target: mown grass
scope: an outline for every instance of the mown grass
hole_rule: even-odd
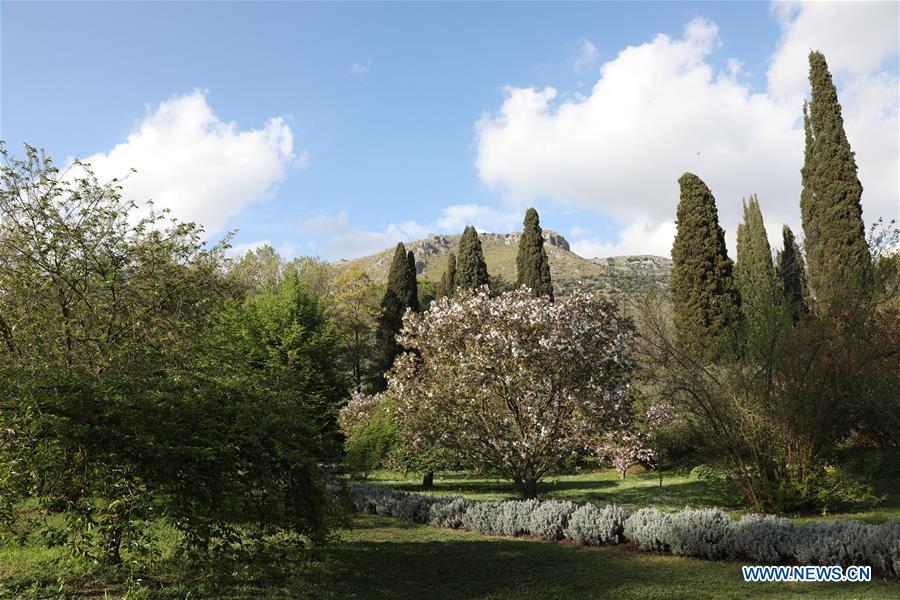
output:
[[[416,598],[457,599],[602,598],[639,600],[761,598],[885,599],[898,597],[898,583],[882,582],[863,584],[752,584],[743,582],[739,563],[706,561],[636,552],[616,547],[593,548],[534,540],[489,537],[474,533],[418,526],[387,517],[356,516],[351,529],[341,532],[339,539],[326,548],[311,554],[291,548],[250,561],[210,565],[188,564],[173,557],[152,564],[129,578],[123,573],[74,573],[62,589],[55,582],[62,566],[52,563],[53,555],[44,550],[0,548],[0,596],[33,597],[221,598],[226,599],[273,598],[361,599]]]
[[[561,499],[599,504],[616,503],[632,509],[652,506],[671,513],[686,507],[719,507],[734,513],[746,513],[750,510],[723,482],[699,480],[684,474],[664,475],[661,487],[657,474],[645,472],[638,467],[623,480],[612,470],[547,477],[539,485],[540,498]],[[511,481],[498,476],[457,473],[437,473],[433,488],[424,488],[421,484],[421,474],[382,471],[371,474],[367,479],[373,483],[388,485],[393,488],[436,495],[458,495],[481,501],[516,499],[518,495]],[[877,492],[885,498],[876,506],[862,509],[852,507],[822,515],[788,515],[802,521],[840,518],[858,520],[871,523],[881,523],[892,517],[900,519],[900,479],[886,478],[878,483]]]

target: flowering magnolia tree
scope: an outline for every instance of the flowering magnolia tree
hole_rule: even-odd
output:
[[[522,497],[535,498],[537,481],[572,453],[597,447],[592,444],[606,431],[620,429],[628,415],[626,389],[633,364],[628,355],[633,331],[630,319],[617,316],[614,305],[581,292],[554,302],[543,296],[534,298],[528,290],[515,290],[492,299],[484,288],[475,291],[460,290],[458,297],[438,299],[422,314],[407,312],[399,342],[409,351],[399,356],[391,372],[388,394],[394,397],[403,428],[416,448],[444,448],[466,467],[498,471],[513,479]]]
[[[626,475],[628,467],[639,462],[650,468],[658,468],[659,453],[656,448],[658,440],[658,432],[672,419],[674,414],[671,405],[664,403],[656,403],[650,405],[636,423],[627,428],[617,431],[607,432],[600,445],[600,454],[608,458],[623,480]]]

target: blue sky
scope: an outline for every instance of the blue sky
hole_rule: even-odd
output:
[[[866,216],[897,216],[897,4],[845,7],[840,17],[811,7],[757,3],[365,3],[1,3],[0,136],[16,151],[24,141],[43,147],[60,162],[73,155],[91,158],[102,176],[124,175],[131,166],[140,172],[128,191],[139,198],[151,196],[179,215],[204,222],[213,240],[229,229],[238,229],[236,244],[271,243],[286,254],[319,254],[330,259],[358,255],[431,232],[456,232],[469,222],[484,230],[512,230],[529,204],[539,207],[543,226],[567,235],[581,254],[667,253],[673,232],[678,173],[694,169],[714,188],[726,230],[737,223],[741,196],[757,191],[771,231],[784,221],[799,229],[798,197],[802,139],[798,124],[806,52],[812,44],[825,50],[842,91],[849,132],[860,161]],[[855,26],[868,33],[849,45],[842,37]]]

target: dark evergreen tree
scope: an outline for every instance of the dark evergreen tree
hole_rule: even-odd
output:
[[[386,390],[387,384],[384,374],[392,367],[395,358],[402,351],[395,338],[402,328],[402,318],[407,308],[418,310],[419,305],[417,295],[414,259],[412,252],[407,253],[403,243],[397,244],[388,276],[387,286],[380,305],[381,310],[376,331],[377,357],[377,367],[372,385],[374,392]]]
[[[770,352],[769,344],[773,333],[783,326],[782,291],[776,275],[769,243],[758,201],[755,195],[743,203],[744,221],[738,226],[737,237],[737,257],[734,270],[734,279],[740,295],[745,352]]]
[[[459,242],[459,251],[457,259],[456,282],[456,288],[463,288],[472,289],[489,284],[489,277],[480,242],[474,226],[467,226],[462,235]]]
[[[518,252],[516,261],[517,271],[517,287],[529,287],[535,296],[548,295],[553,300],[553,290],[548,257],[544,246],[544,242],[537,211],[533,208],[529,208],[526,213],[524,221],[524,230],[519,242]]]
[[[456,255],[451,252],[448,257],[448,262],[437,289],[436,297],[439,298],[452,296],[455,290],[456,280]]]
[[[715,199],[711,192],[698,176],[686,172],[679,180],[681,193],[677,213],[677,232],[672,251],[673,265],[670,290],[674,308],[674,320],[681,343],[696,350],[699,356],[709,359],[715,359],[728,349],[727,343],[731,340],[732,328],[738,323],[740,299],[733,278],[733,263],[727,255],[723,229],[719,226]]]
[[[769,243],[758,201],[755,195],[750,197],[749,202],[743,202],[744,222],[738,226],[737,239],[737,257],[734,270],[734,278],[740,294],[742,312],[746,321],[750,322],[769,317],[775,307],[780,304],[781,292],[777,281]]]
[[[420,306],[417,281],[417,271],[414,252],[410,249],[407,253],[407,277],[405,284],[407,306],[416,312],[420,312]]]
[[[868,299],[871,288],[871,255],[865,236],[861,204],[862,186],[858,178],[855,157],[845,133],[840,104],[824,55],[816,51],[809,54],[811,99],[805,121],[806,137],[806,155],[802,172],[803,184],[801,207],[808,263],[809,283],[815,303],[820,313],[835,309],[841,310]]]
[[[792,231],[788,226],[784,224],[783,231],[783,247],[778,256],[778,275],[780,279],[786,308],[788,313],[795,322],[808,312],[808,303],[805,266],[803,258]]]

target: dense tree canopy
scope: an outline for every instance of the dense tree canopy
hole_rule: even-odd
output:
[[[603,431],[618,427],[625,414],[625,390],[631,366],[629,355],[631,321],[616,314],[615,306],[579,292],[555,303],[519,289],[493,299],[484,288],[475,291],[459,290],[456,299],[437,299],[426,314],[408,313],[400,340],[411,351],[400,356],[391,374],[388,395],[395,398],[405,431],[415,432],[414,446],[425,450],[436,447],[444,449],[466,467],[497,470],[513,479],[523,496],[535,497],[537,481],[574,451],[594,446]]]
[[[733,279],[733,264],[727,253],[723,230],[719,225],[715,199],[707,186],[695,174],[685,173],[679,179],[681,194],[677,210],[677,232],[672,251],[673,267],[671,278],[671,290],[675,322],[681,342],[713,357],[721,353],[729,342],[730,327],[739,320],[739,295]]]
[[[436,298],[451,296],[454,294],[456,285],[456,255],[451,252],[448,257],[447,266],[442,276],[436,291]]]
[[[401,329],[403,316],[407,309],[418,311],[419,305],[414,257],[411,250],[408,254],[403,242],[397,244],[389,272],[387,286],[381,302],[381,310],[376,331],[377,361],[372,386],[375,391],[380,391],[386,388],[384,373],[390,369],[401,349],[395,338]]]
[[[544,241],[537,211],[533,208],[529,208],[526,212],[523,233],[519,241],[518,253],[516,261],[517,271],[517,286],[531,289],[534,295],[546,295],[553,299],[553,290],[551,279],[549,261],[544,245]]]
[[[341,394],[340,385],[323,370],[321,360],[330,350],[323,338],[306,338],[306,331],[325,332],[324,316],[294,286],[284,291],[292,318],[271,324],[268,312],[244,311],[241,298],[248,285],[234,286],[225,275],[224,245],[207,249],[196,225],[168,221],[166,213],[140,218],[137,205],[122,198],[115,181],[103,185],[79,162],[63,177],[39,151],[29,147],[24,160],[16,160],[4,150],[0,194],[0,319],[3,336],[0,359],[0,515],[12,528],[36,528],[49,540],[66,541],[76,554],[115,563],[123,550],[141,543],[146,526],[160,516],[182,529],[186,546],[203,548],[253,535],[280,532],[321,540],[332,522],[320,464],[334,459],[334,444],[328,442],[328,411],[312,416],[311,411],[334,406]],[[50,512],[63,514],[63,521],[44,519]],[[34,502],[24,511],[20,501]]]
[[[455,282],[456,288],[474,289],[484,285],[489,285],[490,280],[482,250],[482,246],[475,228],[467,225],[459,241],[459,253],[457,257]]]
[[[802,171],[803,187],[801,206],[806,243],[809,284],[821,315],[832,309],[843,310],[870,299],[872,269],[870,251],[866,241],[860,201],[863,189],[858,177],[855,157],[845,133],[841,108],[828,66],[822,53],[814,51],[809,54],[811,94],[808,115],[805,119],[806,141],[806,155]]]

